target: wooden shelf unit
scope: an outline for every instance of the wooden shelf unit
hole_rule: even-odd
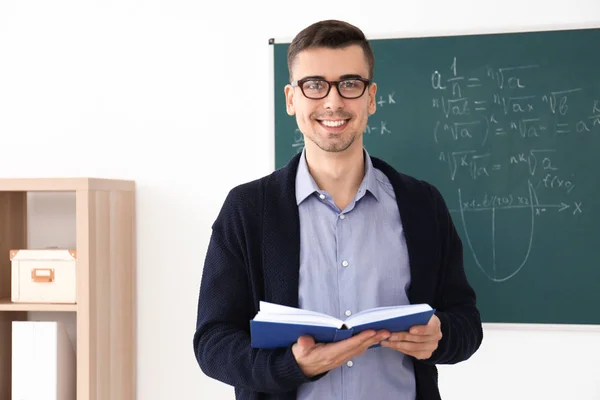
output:
[[[27,320],[27,311],[49,312],[72,312],[76,313],[77,359],[77,400],[131,400],[136,398],[136,278],[135,181],[88,178],[27,178],[23,179],[0,179],[0,399],[11,399],[11,334],[12,320]],[[11,304],[11,265],[9,255],[10,249],[27,249],[27,193],[40,191],[55,192],[75,192],[75,200],[77,267],[77,304]]]

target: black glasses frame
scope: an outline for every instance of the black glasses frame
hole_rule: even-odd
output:
[[[294,87],[299,87],[305,97],[311,99],[317,100],[322,99],[328,96],[330,92],[332,86],[335,86],[337,90],[340,97],[347,99],[355,99],[359,98],[364,95],[365,91],[371,84],[371,80],[365,78],[359,77],[352,78],[348,78],[336,81],[329,81],[324,79],[318,78],[306,78],[292,81],[291,84]],[[365,83],[363,90],[360,95],[349,97],[342,94],[340,90],[338,85],[343,82],[355,80]],[[306,95],[303,88],[303,84],[308,81],[317,81],[327,83],[327,90],[323,96],[319,97],[311,97]]]

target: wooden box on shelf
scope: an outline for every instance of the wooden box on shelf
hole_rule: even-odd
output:
[[[0,179],[0,399],[11,399],[12,321],[24,321],[28,319],[28,312],[65,312],[74,313],[76,317],[76,376],[78,400],[131,400],[136,398],[136,282],[135,181],[88,178],[25,178],[21,179]],[[17,303],[11,301],[11,261],[8,252],[13,249],[28,249],[27,236],[27,194],[34,192],[75,192],[75,202],[77,271],[76,278],[76,304],[48,303]]]
[[[19,303],[76,303],[76,250],[62,249],[24,249],[18,250],[12,249],[10,253],[11,267],[11,280],[12,284],[11,297],[12,302]]]

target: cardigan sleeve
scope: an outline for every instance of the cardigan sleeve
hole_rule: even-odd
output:
[[[441,245],[441,264],[440,290],[441,298],[438,299],[436,306],[436,314],[441,322],[442,338],[436,350],[429,359],[422,361],[428,364],[454,364],[470,358],[480,346],[483,336],[480,314],[476,305],[476,295],[469,283],[465,274],[463,263],[463,252],[462,243],[454,225],[443,197],[435,187],[431,186],[433,193]]]
[[[254,215],[261,209],[256,204],[248,206],[248,195],[231,191],[228,196],[219,215],[214,224],[204,263],[197,310],[197,322],[193,342],[194,352],[200,368],[207,376],[238,388],[255,392],[278,393],[293,391],[301,384],[310,381],[301,371],[290,348],[284,349],[255,349],[251,347],[249,328],[249,322],[254,316],[253,298],[246,266],[249,256],[245,235],[259,230],[247,230],[259,222]]]

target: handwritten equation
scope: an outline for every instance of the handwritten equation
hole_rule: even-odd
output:
[[[432,123],[432,138],[437,150],[437,162],[446,164],[448,179],[458,193],[458,204],[450,210],[458,214],[463,226],[466,245],[477,265],[490,280],[500,282],[512,278],[524,267],[531,253],[537,218],[552,212],[576,218],[585,211],[584,200],[578,197],[579,178],[568,162],[562,144],[566,140],[579,140],[586,135],[600,135],[600,92],[592,100],[584,87],[557,87],[549,91],[541,90],[538,84],[544,68],[539,63],[498,67],[484,66],[471,75],[461,73],[458,57],[453,57],[445,68],[433,70],[430,77],[431,106],[436,116]],[[498,272],[496,256],[497,222],[500,212],[530,210],[529,216],[522,218],[525,229],[529,229],[529,245],[523,259],[511,266],[502,266],[503,273]],[[472,212],[489,218],[492,241],[492,256],[489,262],[483,262],[485,250],[474,247],[468,216]],[[496,183],[507,182],[510,178],[510,185]],[[468,187],[469,197],[464,196]],[[473,195],[473,187],[479,188]]]

